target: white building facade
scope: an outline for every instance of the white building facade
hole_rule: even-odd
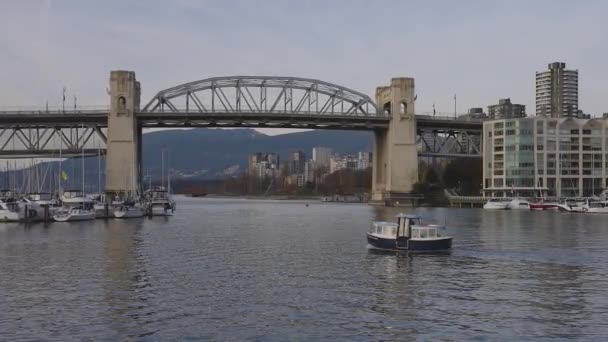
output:
[[[483,189],[485,196],[496,197],[504,197],[517,196],[530,197],[542,195],[564,197],[574,197],[589,196],[600,193],[607,183],[608,151],[608,119],[600,119],[558,118],[543,116],[526,118],[494,120],[483,122]]]

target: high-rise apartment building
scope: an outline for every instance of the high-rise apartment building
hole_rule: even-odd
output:
[[[577,116],[578,110],[578,70],[566,70],[566,63],[555,62],[548,65],[549,70],[536,73],[536,115],[543,115],[551,117],[570,117]]]
[[[332,149],[325,147],[313,147],[312,152],[312,159],[317,167],[323,167],[328,168],[330,163],[330,157],[332,153]]]
[[[289,154],[288,168],[289,174],[300,174],[304,173],[305,161],[306,163],[305,157],[305,153],[301,151],[297,151]]]

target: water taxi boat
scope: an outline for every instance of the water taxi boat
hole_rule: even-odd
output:
[[[453,238],[445,236],[441,236],[438,231],[446,227],[438,225],[422,225],[419,217],[415,215],[400,214],[395,217],[397,217],[397,223],[389,222],[373,222],[372,226],[367,235],[367,240],[370,245],[375,248],[385,250],[429,251],[447,250],[451,248]]]

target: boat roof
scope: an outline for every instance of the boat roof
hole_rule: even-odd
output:
[[[417,215],[411,214],[400,213],[394,217],[399,218],[416,219],[417,219],[421,218]]]

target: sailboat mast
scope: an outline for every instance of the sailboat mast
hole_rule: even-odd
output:
[[[170,152],[171,151],[167,150],[167,194],[170,194]]]
[[[59,149],[59,162],[58,181],[58,196],[61,196],[62,188],[62,139],[60,136]]]
[[[82,163],[81,161],[82,169],[82,197],[83,201],[82,205],[84,210],[85,202],[85,180],[84,171],[85,173],[84,164],[84,143],[83,143],[81,151],[81,155]],[[84,131],[84,124],[82,124],[82,127]]]
[[[101,194],[101,152],[100,147],[98,142],[98,193]]]

